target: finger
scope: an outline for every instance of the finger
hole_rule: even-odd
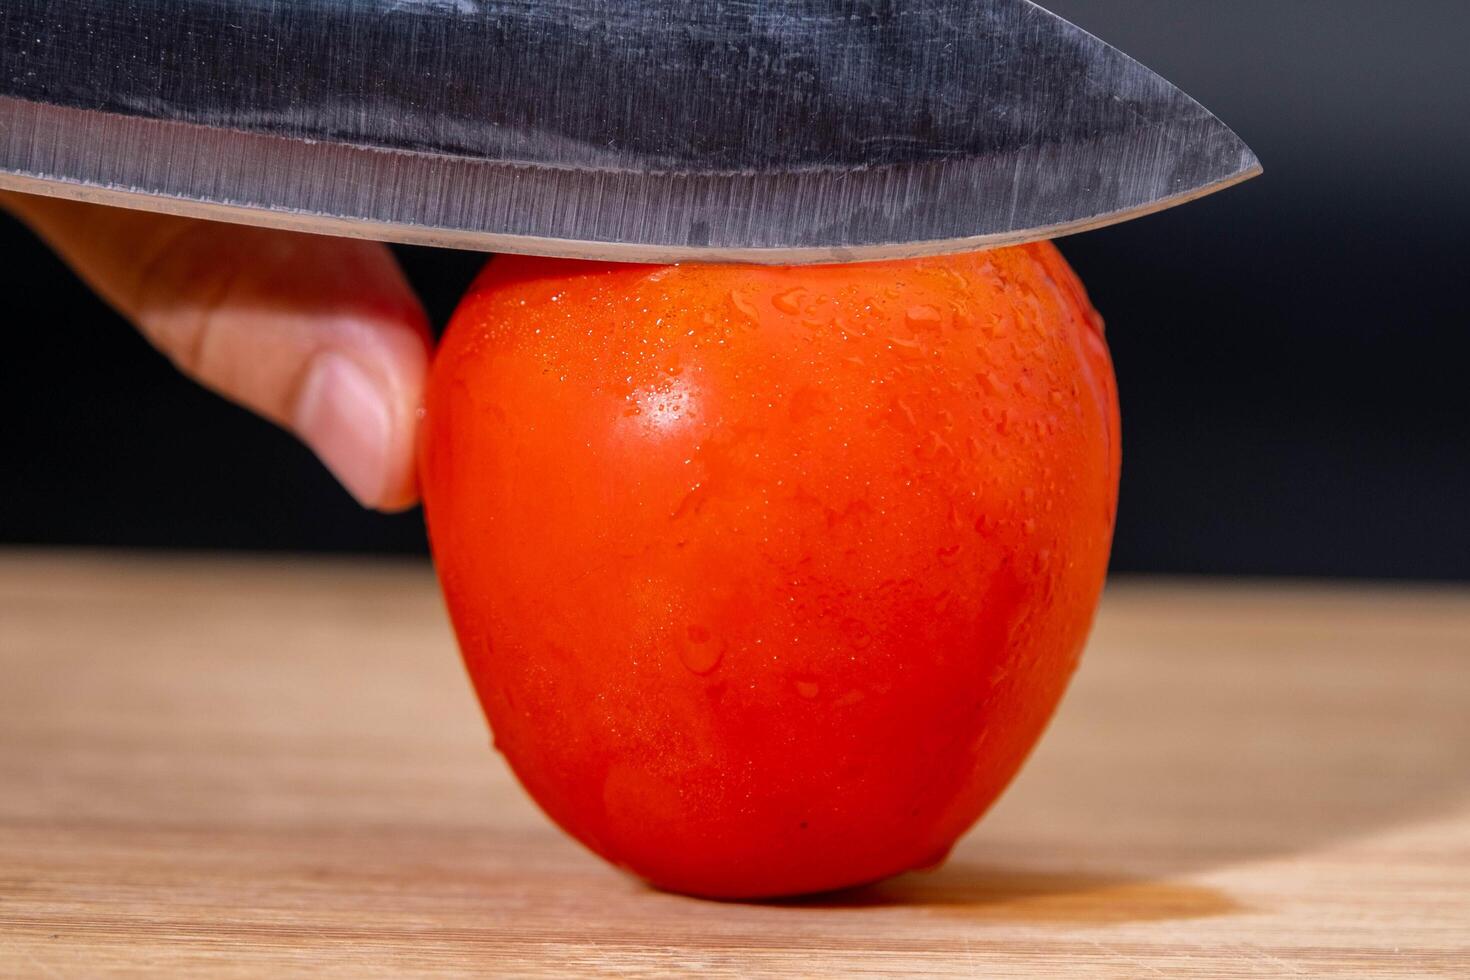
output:
[[[414,444],[429,344],[425,315],[390,251],[381,244],[214,223],[31,196],[7,195],[4,203],[44,238],[92,288],[119,310],[186,373],[211,389],[298,433],[363,505],[386,510],[406,508],[415,501]]]

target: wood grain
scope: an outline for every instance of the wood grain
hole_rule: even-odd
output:
[[[1123,581],[1110,588],[1088,657],[1057,723],[1014,788],[941,870],[850,893],[782,904],[717,904],[656,893],[604,866],[552,828],[526,800],[494,754],[458,663],[429,569],[423,565],[0,552],[0,974],[9,976],[607,974],[1062,977],[1470,976],[1470,592]]]

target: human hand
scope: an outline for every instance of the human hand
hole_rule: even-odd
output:
[[[406,508],[417,500],[413,449],[430,344],[426,316],[391,252],[382,244],[231,225],[18,194],[0,193],[0,205],[30,226],[103,298],[136,326],[153,345],[196,381],[296,433],[364,506],[388,511]]]

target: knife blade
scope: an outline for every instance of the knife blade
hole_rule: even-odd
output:
[[[630,261],[727,260],[780,263],[847,261],[928,254],[1047,238],[1124,220],[1209,193],[1259,173],[1256,157],[1228,127],[1177,88],[1102,41],[1027,0],[7,0],[0,10],[0,187],[217,219],[392,241]]]

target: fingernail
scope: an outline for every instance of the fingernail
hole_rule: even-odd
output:
[[[314,356],[298,397],[295,416],[295,430],[353,496],[365,507],[375,507],[382,501],[386,486],[392,424],[387,403],[370,379],[351,359],[329,350]]]

